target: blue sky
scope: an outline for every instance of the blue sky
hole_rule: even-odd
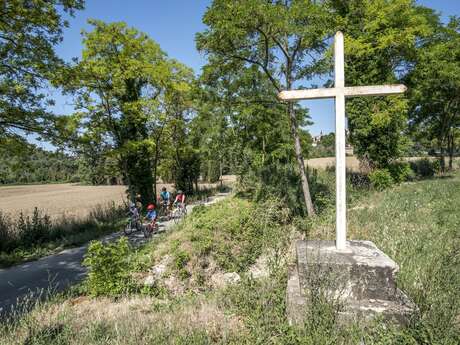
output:
[[[210,2],[206,0],[170,0],[166,1],[154,0],[87,0],[85,10],[77,12],[75,18],[70,18],[70,27],[64,31],[64,40],[56,49],[59,56],[68,61],[73,57],[80,57],[82,47],[80,33],[82,29],[89,29],[86,19],[93,18],[109,22],[118,21],[125,21],[130,25],[146,33],[157,42],[168,55],[191,67],[198,73],[205,62],[205,58],[196,51],[194,39],[195,33],[206,29],[200,20]],[[302,103],[308,107],[314,124],[309,128],[312,134],[317,134],[322,130],[325,134],[334,130],[334,100],[315,100]],[[443,21],[452,15],[460,16],[460,0],[417,0],[419,4],[433,8],[442,14]],[[56,102],[54,109],[57,113],[63,114],[72,113],[71,101],[56,92],[54,95]]]

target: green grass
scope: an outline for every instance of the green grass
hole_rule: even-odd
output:
[[[353,204],[348,213],[348,238],[353,239],[366,239],[372,241],[399,264],[398,284],[420,308],[420,316],[408,331],[409,335],[420,343],[433,344],[457,344],[460,340],[459,330],[460,312],[460,175],[456,173],[451,175],[418,182],[406,183],[379,193],[375,192]],[[334,214],[330,212],[318,219],[309,235],[310,238],[334,238]]]
[[[157,264],[166,256],[170,256],[162,283],[173,278],[184,287],[180,293],[153,293],[148,290],[115,299],[80,297],[59,298],[39,307],[16,322],[0,325],[0,344],[248,344],[359,344],[362,340],[366,344],[458,344],[460,340],[458,318],[460,314],[459,277],[460,175],[404,184],[380,192],[354,192],[349,213],[349,238],[371,240],[401,266],[397,284],[419,305],[420,313],[407,328],[396,328],[379,321],[367,328],[358,324],[345,327],[337,325],[334,306],[320,301],[311,307],[303,327],[293,327],[288,324],[285,311],[287,274],[286,265],[289,255],[289,239],[295,234],[289,221],[289,213],[283,213],[280,204],[273,200],[259,205],[245,199],[233,198],[208,208],[200,207],[172,232],[131,253],[128,266],[135,276]],[[299,220],[290,223],[298,225],[308,224],[308,238],[334,238],[334,214],[329,208],[312,222]],[[208,284],[211,273],[237,271],[243,277],[238,284],[220,288],[211,288]],[[270,253],[269,277],[255,280],[248,275],[248,270],[261,253]]]

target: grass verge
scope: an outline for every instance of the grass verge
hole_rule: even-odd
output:
[[[7,216],[0,213],[0,267],[4,268],[17,264],[37,259],[44,256],[58,252],[66,248],[81,245],[91,240],[121,229],[126,215],[123,207],[118,207],[112,203],[105,206],[100,205],[91,211],[87,218],[83,219],[71,218],[62,218],[52,221],[47,215],[36,209],[31,217],[20,215],[19,218],[14,220]]]
[[[294,233],[291,224],[308,224],[308,236],[314,238],[334,238],[334,213],[327,210],[313,222],[292,222],[277,201],[257,204],[245,199],[234,198],[207,208],[198,208],[174,231],[129,254],[127,268],[141,285],[146,275],[153,274],[155,278],[150,286],[127,296],[91,298],[85,295],[62,298],[41,306],[17,321],[0,325],[0,343],[13,344],[286,344],[459,344],[459,253],[460,177],[456,175],[451,177],[403,184],[382,192],[369,192],[354,196],[349,212],[349,234],[351,238],[372,240],[400,265],[399,284],[420,307],[420,313],[407,328],[398,329],[379,321],[369,327],[359,325],[341,326],[337,324],[335,310],[328,304],[320,301],[310,309],[303,327],[291,327],[286,320],[285,303],[287,274],[286,263],[289,259],[289,240]],[[213,276],[225,273],[239,273],[239,282],[222,286],[212,285]],[[263,256],[268,257],[267,274],[254,280],[252,269]]]

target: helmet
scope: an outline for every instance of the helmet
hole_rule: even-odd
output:
[[[164,193],[166,191],[166,187],[163,187],[162,190]]]
[[[129,203],[129,208],[131,209],[135,208],[136,205],[132,202]]]
[[[147,210],[153,210],[155,208],[154,204],[150,204],[147,206]]]
[[[178,193],[179,194],[183,194],[182,190],[178,190],[177,194]]]

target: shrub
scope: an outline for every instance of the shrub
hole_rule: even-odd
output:
[[[12,226],[12,222],[10,217],[6,214],[5,214],[0,211],[0,251],[3,251],[9,249],[11,244],[14,240],[14,235],[11,230]]]
[[[89,268],[89,274],[86,283],[86,287],[89,294],[93,296],[99,296],[103,295],[115,297],[130,291],[132,286],[128,263],[128,256],[130,249],[127,237],[122,237],[118,242],[106,244],[105,245],[99,241],[95,241],[91,242],[84,260],[82,264]]]
[[[415,177],[414,171],[410,167],[409,163],[405,162],[396,162],[389,165],[388,169],[395,183],[399,184],[399,183],[411,180]]]
[[[371,184],[375,189],[380,191],[385,189],[391,186],[394,182],[394,181],[390,173],[387,169],[377,169],[375,170],[369,174],[369,177]]]
[[[424,158],[419,160],[413,161],[410,162],[410,166],[411,168],[418,177],[425,178],[433,177],[436,172],[439,171],[439,161],[432,161],[426,158]]]
[[[17,226],[19,231],[20,241],[24,246],[28,247],[45,242],[49,238],[52,231],[52,224],[49,216],[43,213],[36,208],[35,207],[32,217],[27,216],[25,217],[21,212],[18,222]]]

